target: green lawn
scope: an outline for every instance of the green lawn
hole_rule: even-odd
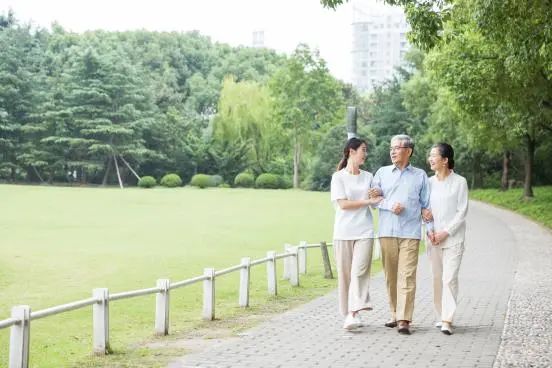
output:
[[[470,192],[470,197],[479,200],[500,206],[512,210],[528,217],[552,229],[552,186],[534,187],[534,198],[526,201],[523,197],[523,189],[514,189],[504,192],[494,189],[475,190]]]
[[[35,310],[90,297],[93,287],[108,287],[111,293],[155,286],[156,278],[167,278],[176,281],[200,275],[205,267],[224,268],[238,263],[241,257],[262,258],[269,249],[281,252],[284,243],[331,241],[333,213],[327,193],[288,190],[284,191],[230,189],[160,189],[71,188],[0,185],[2,208],[0,218],[0,319],[8,318],[12,305],[27,304]],[[155,295],[111,302],[111,344],[115,354],[108,358],[99,359],[91,357],[91,307],[34,321],[31,330],[31,367],[97,366],[128,366],[127,357],[148,357],[149,351],[135,348],[142,342],[152,340]],[[264,264],[252,269],[251,309],[245,312],[237,306],[238,272],[217,279],[217,318],[228,320],[253,313],[287,308],[290,304],[323,294],[336,285],[334,280],[323,280],[319,250],[309,250],[309,275],[301,277],[302,288],[290,288],[288,282],[279,280],[280,295],[277,299],[266,297],[266,281]],[[201,284],[175,290],[171,294],[171,330],[173,336],[204,325],[200,320],[201,300]],[[1,329],[0,334],[0,367],[7,367],[9,329]],[[162,366],[161,359],[154,359],[145,366]]]

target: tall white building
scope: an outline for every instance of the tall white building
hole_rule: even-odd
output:
[[[265,37],[264,30],[254,30],[252,36],[252,47],[261,48],[265,47]]]
[[[356,0],[353,4],[353,10],[352,81],[353,85],[361,91],[369,91],[375,86],[392,77],[395,72],[395,67],[399,66],[404,63],[404,57],[410,46],[405,35],[409,30],[403,10],[397,7],[392,7],[375,0]]]

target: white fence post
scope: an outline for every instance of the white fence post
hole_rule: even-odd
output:
[[[155,328],[155,334],[161,336],[168,335],[169,331],[170,291],[170,279],[158,279],[156,285],[160,290],[156,295],[156,305]]]
[[[377,260],[381,258],[381,247],[380,243],[379,238],[375,238],[374,240],[373,247],[373,259]]]
[[[203,281],[203,307],[202,318],[206,320],[214,320],[215,316],[215,268],[204,268],[204,275],[209,278]]]
[[[294,255],[286,258],[290,260],[290,268],[289,266],[290,272],[290,282],[292,286],[299,286],[299,272],[298,251],[298,247],[291,247],[290,252]]]
[[[301,241],[298,249],[299,271],[302,275],[307,273],[307,242],[305,241]]]
[[[251,261],[250,257],[245,257],[241,259],[242,268],[240,270],[240,278],[239,301],[239,307],[249,307],[250,278],[250,265]]]
[[[276,257],[275,259],[276,251],[270,251],[266,253],[269,259],[267,262],[267,275],[268,291],[269,295],[273,295],[273,296],[277,295],[277,276]]]
[[[93,306],[93,353],[99,355],[104,355],[109,353],[109,292],[107,288],[98,288],[93,290],[93,297],[97,299],[97,301]]]
[[[9,368],[28,368],[29,362],[29,352],[30,330],[30,316],[31,310],[29,306],[25,305],[21,305],[12,307],[11,317],[20,321],[11,327],[10,339],[9,362]]]
[[[290,257],[287,257],[283,258],[283,274],[282,278],[286,280],[290,280],[290,270],[291,264],[289,260]],[[284,252],[285,254],[290,253],[292,246],[289,244],[285,244],[284,247]]]

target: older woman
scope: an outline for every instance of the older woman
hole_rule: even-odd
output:
[[[430,191],[430,201],[431,215],[425,216],[427,221],[433,219],[433,229],[427,233],[431,244],[428,248],[433,276],[434,302],[435,311],[441,323],[436,324],[444,334],[452,335],[452,323],[457,305],[458,285],[458,274],[464,250],[465,232],[466,225],[465,221],[468,209],[468,188],[466,179],[453,171],[454,165],[454,150],[448,143],[437,143],[432,148],[428,160],[431,168],[436,174],[429,179]]]

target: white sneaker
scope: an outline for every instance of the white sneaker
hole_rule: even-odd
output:
[[[353,313],[349,313],[346,317],[344,322],[343,327],[346,330],[353,330],[358,328],[362,326],[362,323],[357,313],[356,317],[351,314]]]
[[[442,323],[441,321],[437,321],[435,324],[435,327],[440,329],[442,327]]]
[[[452,335],[452,327],[450,323],[445,322],[442,324],[441,331],[441,332],[447,335]]]

